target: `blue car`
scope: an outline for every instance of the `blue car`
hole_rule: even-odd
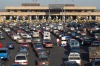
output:
[[[13,64],[10,66],[23,66],[20,64]]]
[[[8,48],[0,48],[0,56],[2,59],[6,59],[10,60],[11,56],[9,51]]]
[[[8,43],[7,44],[7,48],[12,49],[14,49],[14,43],[10,42]]]

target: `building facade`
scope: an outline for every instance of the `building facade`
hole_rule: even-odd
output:
[[[91,20],[89,21],[93,20],[98,21],[100,20],[100,12],[96,12],[96,7],[94,6],[76,6],[73,4],[50,4],[47,6],[42,6],[38,3],[33,3],[31,4],[27,3],[23,3],[22,6],[9,6],[5,7],[5,11],[1,11],[0,14],[0,21],[9,20],[19,20],[17,19],[22,20],[35,20],[40,21],[38,20],[48,21],[46,20],[51,21],[51,20],[58,21],[56,20],[60,21],[59,20],[63,21],[70,20]]]

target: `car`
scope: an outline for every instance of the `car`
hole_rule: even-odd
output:
[[[70,52],[69,56],[68,57],[68,61],[76,61],[78,65],[81,65],[81,58],[79,53],[75,52]]]
[[[52,42],[50,41],[48,41],[44,43],[44,46],[47,47],[53,47],[54,46]]]
[[[96,40],[100,40],[100,33],[95,33],[95,38]]]
[[[76,47],[71,47],[70,50],[70,52],[75,52],[80,53],[80,48]]]
[[[8,42],[6,47],[10,49],[14,49],[14,43],[10,42]]]
[[[9,48],[0,48],[0,56],[2,59],[6,59],[10,60],[11,57],[10,52],[8,49]]]
[[[91,43],[91,46],[100,46],[100,41],[93,41],[93,43]]]
[[[25,47],[29,48],[29,44],[27,42],[23,42],[21,45],[21,46],[25,46]]]
[[[80,43],[75,39],[70,39],[69,44],[70,47],[80,47]]]
[[[29,49],[25,46],[20,46],[19,48],[19,52],[21,50],[27,50]]]
[[[77,61],[65,61],[64,64],[64,66],[80,66],[75,62]]]
[[[16,64],[14,63],[10,66],[23,66],[20,64]]]
[[[38,66],[46,66],[44,65],[49,66],[50,64],[50,63],[48,58],[39,58],[36,64]]]
[[[28,48],[24,46],[21,46],[19,49],[19,53],[23,53],[24,54],[29,55],[28,50]]]
[[[15,64],[28,65],[28,59],[27,55],[22,53],[18,53],[15,57],[15,61],[14,62]]]
[[[19,37],[20,38],[22,37],[18,34],[13,34],[11,37],[12,39],[16,41]]]
[[[33,50],[36,51],[42,49],[44,49],[43,45],[40,43],[35,43],[33,46]]]
[[[100,59],[96,59],[92,62],[92,66],[100,66]]]
[[[95,39],[94,37],[87,36],[86,35],[83,39],[82,43],[80,44],[88,46],[91,45],[91,42],[92,44]]]
[[[20,44],[24,42],[24,39],[23,38],[19,38],[15,41],[19,44]]]
[[[46,50],[45,48],[43,49],[37,50],[35,53],[38,58],[41,54],[49,55],[50,54],[50,50]]]
[[[25,42],[30,43],[32,43],[32,38],[31,37],[22,38],[25,40]]]
[[[0,39],[5,39],[4,35],[2,34],[0,34]]]

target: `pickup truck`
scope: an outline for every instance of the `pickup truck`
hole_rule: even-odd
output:
[[[0,57],[3,59],[8,59],[9,60],[11,56],[10,57],[10,53],[8,49],[9,48],[0,48]]]
[[[94,47],[89,47],[89,58],[90,62],[93,62],[95,59],[99,59],[100,57],[100,46],[95,46],[97,47],[92,46]]]

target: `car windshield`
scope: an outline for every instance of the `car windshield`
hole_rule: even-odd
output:
[[[70,42],[70,46],[79,46],[79,42],[75,40],[73,40]]]
[[[6,53],[6,50],[0,50],[0,53]]]
[[[26,60],[25,56],[18,56],[17,55],[16,60]]]
[[[38,45],[35,45],[35,47],[44,47],[40,44],[36,44]]]
[[[80,58],[78,57],[71,57],[68,59],[73,60],[80,60]]]

